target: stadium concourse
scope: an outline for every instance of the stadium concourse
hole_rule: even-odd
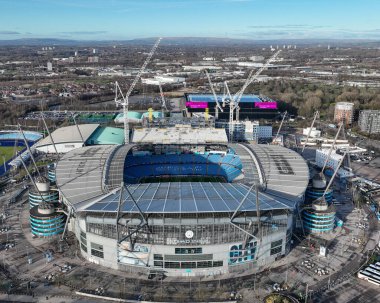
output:
[[[302,157],[289,149],[272,145],[254,145],[243,143],[228,143],[225,131],[218,129],[173,127],[164,129],[144,129],[136,131],[131,144],[91,146],[74,149],[63,156],[57,164],[56,178],[61,200],[69,216],[68,229],[74,232],[80,244],[82,257],[97,264],[122,271],[173,276],[186,276],[193,275],[212,276],[257,268],[286,255],[289,251],[291,234],[295,223],[294,212],[303,200],[309,177],[308,167]]]

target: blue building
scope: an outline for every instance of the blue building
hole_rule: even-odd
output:
[[[277,102],[267,97],[250,94],[244,94],[241,98],[239,104],[239,115],[240,119],[273,119],[279,114],[277,104]],[[213,94],[202,94],[186,93],[185,96],[186,108],[188,112],[205,112],[206,107],[211,115],[215,115],[216,102]],[[219,109],[218,118],[223,119],[229,119],[229,105],[224,102],[222,95],[217,95],[218,103],[224,108],[222,113]]]
[[[55,212],[54,206],[48,203],[44,203],[34,207],[30,211],[30,217],[31,231],[33,235],[41,237],[49,237],[57,235],[63,233],[66,219],[66,217],[63,213],[59,213]]]
[[[0,146],[25,146],[25,143],[22,135],[21,132],[17,131],[9,131],[5,130],[7,131],[0,131]],[[43,136],[41,133],[28,131],[23,132],[27,141],[30,147],[32,145],[42,138]]]
[[[313,203],[310,207],[304,208],[302,213],[303,221],[303,225],[305,230],[312,233],[323,233],[330,232],[334,229],[335,225],[336,215],[335,207],[332,205],[328,205],[324,198],[320,198]]]
[[[45,178],[43,176],[36,178],[35,182],[37,189],[29,191],[30,219],[31,231],[33,235],[41,237],[50,237],[62,233],[64,229],[66,218],[65,214],[61,212],[56,212],[56,209],[59,205],[59,194],[57,190],[51,188],[49,181]]]
[[[325,177],[321,174],[316,174],[311,181],[308,186],[306,191],[305,196],[306,203],[311,203],[316,200],[322,197],[326,189],[327,184],[326,181]],[[332,203],[333,195],[333,189],[328,189],[324,197],[327,203],[330,204]]]

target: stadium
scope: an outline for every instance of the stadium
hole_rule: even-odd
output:
[[[0,131],[0,146],[8,146],[12,147],[17,146],[25,146],[25,143],[23,135],[18,131],[10,130],[12,131]],[[37,142],[39,140],[43,137],[41,133],[29,131],[23,131],[25,138],[30,146]]]
[[[16,156],[17,152],[21,153],[26,150],[25,140],[30,147],[36,144],[43,136],[41,133],[29,131],[24,131],[23,134],[19,131],[15,130],[5,130],[0,132],[0,176],[4,175],[7,171],[11,169],[13,160],[11,159]]]
[[[63,206],[69,215],[67,229],[74,232],[79,243],[82,256],[91,262],[113,269],[150,275],[183,276],[212,276],[252,270],[271,263],[287,254],[290,248],[290,237],[295,224],[295,211],[303,200],[309,177],[308,167],[303,158],[296,153],[280,146],[268,145],[254,145],[242,143],[228,143],[225,131],[220,129],[198,129],[189,127],[135,129],[131,143],[126,145],[110,145],[88,146],[75,149],[62,156],[56,166],[56,180]]]

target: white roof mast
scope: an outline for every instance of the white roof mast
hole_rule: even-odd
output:
[[[115,102],[117,106],[120,105],[123,107],[124,131],[125,144],[129,144],[129,123],[127,115],[128,115],[128,106],[129,104],[128,99],[133,90],[140,78],[146,67],[150,61],[160,42],[162,38],[159,38],[156,42],[152,48],[143,64],[131,85],[130,86],[126,94],[124,96],[121,89],[117,81],[115,83]]]

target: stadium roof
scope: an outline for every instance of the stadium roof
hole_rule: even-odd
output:
[[[124,142],[124,129],[120,128],[112,127],[100,127],[95,130],[95,131],[89,138],[86,142],[86,144],[93,145],[97,145],[116,144],[123,144]]]
[[[279,146],[242,144],[230,144],[242,161],[245,177],[234,183],[175,182],[167,183],[148,183],[128,186],[134,197],[145,211],[154,212],[162,212],[170,209],[171,212],[212,211],[228,212],[236,208],[238,202],[251,185],[259,181],[262,185],[263,189],[260,195],[261,209],[294,208],[303,196],[309,180],[309,173],[307,165],[301,156],[295,152]],[[57,185],[66,201],[78,211],[115,211],[114,205],[119,196],[117,192],[123,179],[125,157],[133,145],[104,145],[79,148],[65,154],[57,164],[56,173]],[[256,206],[254,197],[251,193],[244,209],[254,211]],[[125,211],[133,211],[129,197],[125,194]]]
[[[99,124],[78,124],[79,129],[80,133],[79,132],[77,126],[73,125],[60,128],[57,129],[51,133],[54,143],[56,144],[72,142],[82,142],[81,134],[84,141],[87,141],[88,139],[94,132],[99,126]],[[48,136],[36,143],[36,147],[46,146],[47,145],[51,145],[52,143],[49,136]]]
[[[133,133],[132,142],[137,143],[164,144],[204,144],[227,143],[228,141],[226,133],[224,129],[208,128],[193,128],[189,126],[180,125],[175,127],[165,128],[150,128],[134,129]]]
[[[187,213],[210,212],[234,212],[238,207],[243,198],[249,190],[249,187],[243,184],[234,183],[204,182],[168,182],[164,183],[148,183],[128,185],[129,191],[143,213]],[[89,212],[116,212],[118,208],[118,202],[120,198],[120,188],[107,195],[95,200],[78,210]],[[293,208],[294,201],[279,198],[260,192],[259,194],[260,210],[286,209]],[[121,212],[135,213],[139,212],[127,190],[123,190],[122,205]],[[256,211],[256,196],[255,191],[251,191],[239,211]]]
[[[304,193],[309,181],[309,169],[304,159],[298,154],[292,150],[276,145],[247,144],[246,147],[254,154],[254,158],[256,159],[263,178],[263,182],[266,188],[266,192],[278,195],[292,199],[303,196]]]
[[[105,193],[102,175],[107,166],[106,162],[109,156],[118,146],[112,145],[103,145],[101,146],[92,146],[75,149],[63,156],[60,161],[58,161],[56,169],[56,183],[68,203],[74,205],[86,200],[94,198]]]

